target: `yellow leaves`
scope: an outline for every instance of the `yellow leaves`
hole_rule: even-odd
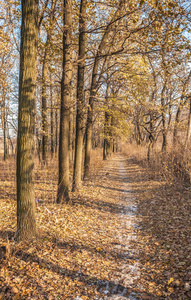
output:
[[[161,245],[157,242],[155,242],[155,245],[157,246]]]
[[[168,281],[167,285],[168,283],[167,289],[169,294],[170,292],[170,294],[174,292],[174,290],[172,286],[170,286],[168,285],[172,285],[171,284],[174,280],[174,278],[170,278]]]
[[[156,293],[157,296],[160,297],[162,296],[162,292],[157,290]]]
[[[170,278],[168,281],[168,285],[170,285],[174,280],[174,278]]]
[[[96,248],[96,249],[98,252],[103,251],[103,249],[99,247]]]
[[[30,247],[28,250],[28,253],[31,254],[34,252],[35,248],[34,247]]]
[[[154,292],[156,287],[156,283],[154,282],[149,282],[149,286],[148,289],[150,293],[153,293]]]
[[[172,287],[167,287],[168,292],[171,294],[175,291],[174,290]]]
[[[90,298],[88,296],[82,295],[80,298],[84,300],[88,300]]]

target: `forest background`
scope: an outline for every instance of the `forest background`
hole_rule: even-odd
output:
[[[190,2],[185,0],[93,1],[50,0],[42,1],[8,1],[0,0],[0,77],[1,137],[1,197],[2,212],[8,211],[12,214],[17,194],[17,228],[15,228],[16,221],[12,215],[4,220],[7,230],[1,232],[3,244],[0,248],[0,257],[7,259],[3,268],[2,283],[6,282],[5,294],[9,297],[9,290],[18,297],[18,289],[14,290],[16,283],[10,288],[7,272],[12,275],[18,268],[16,259],[10,270],[9,259],[13,260],[28,246],[21,243],[18,247],[11,245],[16,254],[10,257],[10,241],[23,241],[36,237],[36,208],[42,216],[41,230],[45,227],[44,211],[52,216],[52,212],[45,206],[44,199],[56,207],[55,203],[60,204],[57,211],[64,209],[74,228],[79,201],[83,203],[84,197],[89,190],[87,181],[92,179],[92,173],[96,168],[101,167],[112,157],[112,153],[121,152],[136,163],[146,168],[145,177],[160,178],[159,182],[165,182],[165,189],[175,186],[180,187],[178,194],[181,198],[173,197],[165,209],[167,219],[176,206],[175,200],[179,201],[178,207],[184,210],[184,217],[177,226],[177,239],[180,229],[184,238],[184,251],[187,251],[187,237],[189,209],[189,195],[191,180],[191,142],[191,92],[190,88],[191,76],[190,66],[191,50],[190,39],[191,9]],[[167,283],[156,286],[155,295],[174,294],[174,277],[169,277]],[[175,286],[179,289],[179,293],[189,292],[191,286],[178,278]],[[48,237],[42,237],[42,241],[46,250],[53,247],[55,237],[46,243]],[[150,201],[144,205],[140,204],[141,209],[150,213]],[[181,263],[182,248],[174,252]],[[52,225],[56,219],[50,224],[59,235],[60,227]],[[103,249],[97,246],[94,254],[100,254]],[[159,196],[159,208],[166,203]],[[37,243],[33,246],[31,252],[37,251]],[[182,274],[188,274],[181,265]],[[42,268],[48,268],[43,260]],[[89,279],[85,278],[85,289]],[[28,288],[28,294],[32,293],[32,289]],[[60,285],[60,294],[64,291]],[[70,240],[65,246],[70,246]],[[173,195],[173,188],[169,193]],[[176,223],[177,217],[172,221]]]

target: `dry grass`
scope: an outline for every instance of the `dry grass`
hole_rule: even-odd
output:
[[[130,157],[135,161],[148,169],[149,173],[152,178],[161,178],[170,184],[191,186],[191,144],[188,148],[186,152],[182,150],[184,150],[183,145],[179,145],[175,148],[169,147],[166,152],[161,152],[161,146],[158,142],[152,150],[150,160],[148,163],[147,156],[147,145],[138,145],[138,147],[135,143],[129,144],[123,145],[122,149],[122,153]]]

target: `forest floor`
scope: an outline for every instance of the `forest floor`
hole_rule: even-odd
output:
[[[35,183],[38,238],[30,243],[15,243],[14,238],[16,227],[16,207],[15,170],[13,161],[3,162],[0,166],[1,170],[0,201],[0,299],[46,299],[50,300],[57,299],[95,300],[126,299],[134,300],[139,299],[191,299],[191,222],[190,215],[191,205],[190,188],[168,184],[158,176],[153,176],[152,171],[139,165],[134,159],[118,154],[101,163],[92,174],[90,180],[84,182],[82,187],[78,193],[72,193],[71,204],[58,205],[54,203],[56,195],[57,183],[56,167],[51,163],[47,169],[39,166],[35,171]]]

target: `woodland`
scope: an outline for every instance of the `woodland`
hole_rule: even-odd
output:
[[[191,3],[187,0],[97,0],[93,1],[77,0],[0,0],[0,215],[0,299],[74,299],[78,300],[119,299],[191,299],[191,222],[190,218],[191,206]]]

